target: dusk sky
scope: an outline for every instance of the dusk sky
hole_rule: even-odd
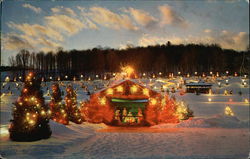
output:
[[[8,57],[14,55],[21,49],[27,49],[31,52],[45,51],[44,52],[56,50],[59,46],[66,50],[75,49],[90,49],[98,46],[122,49],[131,44],[135,46],[143,46],[160,44],[164,44],[168,41],[174,44],[201,43],[209,44],[213,43],[217,43],[223,48],[239,50],[246,50],[249,42],[249,0],[206,0],[202,1],[194,0],[183,1],[179,0],[159,1],[107,1],[103,2],[95,1],[39,1],[3,1],[2,18],[1,22],[2,28],[2,36],[1,60],[2,65],[8,65]]]

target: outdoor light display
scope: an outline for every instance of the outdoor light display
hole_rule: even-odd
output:
[[[80,112],[79,108],[77,106],[77,97],[75,91],[74,91],[72,86],[70,85],[68,85],[66,89],[66,93],[67,93],[65,97],[65,102],[69,120],[75,123],[80,124],[83,122],[83,119]]]
[[[179,103],[172,99],[169,99],[167,95],[163,96],[159,93],[151,89],[144,86],[143,84],[132,81],[130,78],[133,68],[128,68],[126,69],[122,69],[127,71],[127,80],[115,81],[112,85],[105,89],[95,93],[90,96],[90,100],[82,104],[81,111],[82,115],[88,122],[97,123],[105,123],[111,125],[153,125],[161,123],[175,123],[193,116],[191,110],[183,102]]]
[[[29,73],[25,80],[24,86],[20,96],[15,103],[12,114],[13,116],[13,120],[11,120],[10,128],[9,129],[10,135],[10,139],[16,141],[32,141],[49,138],[51,134],[51,131],[48,123],[50,118],[51,112],[49,109],[49,107],[45,104],[43,96],[43,92],[41,90],[40,85],[40,81],[34,78],[35,77],[33,73]]]
[[[54,83],[52,86],[52,91],[51,100],[49,104],[52,113],[51,118],[51,119],[62,124],[66,124],[65,125],[69,124],[69,118],[68,120],[67,110],[65,106],[66,105],[62,103],[61,91],[59,87],[58,83]]]

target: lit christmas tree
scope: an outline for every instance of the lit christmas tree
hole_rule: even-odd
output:
[[[70,85],[68,85],[66,89],[66,93],[67,93],[65,97],[66,108],[67,108],[69,120],[75,123],[80,124],[83,122],[83,121],[80,111],[77,106],[77,97],[75,91],[74,91],[72,86]]]
[[[58,84],[56,83],[52,85],[52,91],[51,102],[49,104],[50,108],[52,112],[51,119],[55,121],[66,125],[70,123],[69,122],[67,112],[65,105],[66,104],[62,104],[61,90],[60,89]]]
[[[9,129],[10,135],[10,139],[16,141],[32,141],[49,138],[51,135],[51,131],[48,123],[50,118],[51,112],[49,109],[48,105],[45,104],[42,91],[40,88],[41,81],[37,79],[34,78],[36,77],[32,74],[34,73],[28,73],[30,74],[26,77],[24,86],[20,96],[15,103],[15,107],[14,105],[12,116],[13,114],[13,120],[11,120],[10,128]]]

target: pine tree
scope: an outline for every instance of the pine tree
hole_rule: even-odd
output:
[[[61,91],[59,87],[58,83],[54,83],[52,86],[52,91],[51,100],[49,104],[50,106],[50,108],[52,112],[51,119],[62,124],[68,125],[69,123],[67,112],[65,105],[65,104],[62,103]]]
[[[72,86],[70,85],[68,85],[66,89],[66,93],[67,93],[65,97],[65,101],[68,115],[70,121],[75,122],[73,123],[81,124],[83,121],[80,111],[77,106],[77,97],[75,91],[74,91]]]
[[[29,73],[25,80],[24,87],[22,91],[20,96],[14,104],[12,115],[13,115],[13,120],[11,120],[10,128],[9,129],[10,135],[10,139],[16,141],[32,141],[49,138],[50,137],[52,132],[51,132],[49,124],[49,120],[50,118],[51,112],[49,109],[48,105],[46,105],[43,97],[43,93],[40,87],[41,81],[35,78],[34,74],[33,73]]]

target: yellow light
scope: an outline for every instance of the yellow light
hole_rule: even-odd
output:
[[[31,101],[34,101],[35,99],[35,97],[31,97]]]
[[[139,88],[135,85],[133,85],[130,89],[131,93],[136,93],[138,89]]]
[[[126,66],[121,68],[122,72],[123,72],[129,77],[134,73],[134,69],[130,66]]]
[[[226,106],[225,110],[225,114],[230,116],[234,116],[234,114],[230,107],[228,106]]]
[[[248,103],[249,102],[248,99],[243,100],[246,102],[244,103]]]
[[[66,111],[62,109],[61,112],[64,113]]]
[[[51,110],[48,110],[48,114],[51,114]]]
[[[31,116],[35,118],[37,116],[34,114]]]
[[[116,87],[117,92],[123,92],[123,87],[121,86],[117,86],[119,87]]]
[[[100,98],[99,101],[101,105],[105,105],[106,103],[106,97],[102,97],[104,98]]]
[[[21,102],[19,102],[19,105],[23,105],[23,103]]]
[[[26,113],[26,115],[30,115],[30,113]]]
[[[208,101],[211,102],[213,100],[210,98],[208,98]]]
[[[108,95],[112,95],[113,94],[113,90],[114,89],[111,88],[107,89],[106,94]]]
[[[41,115],[45,115],[45,111],[43,109],[41,112]]]
[[[29,123],[30,125],[34,125],[35,123],[35,121],[34,120],[30,120]]]
[[[150,101],[151,104],[154,105],[158,102],[157,101],[155,98],[151,98]]]
[[[143,94],[147,96],[149,96],[149,90],[146,88],[143,89]]]

